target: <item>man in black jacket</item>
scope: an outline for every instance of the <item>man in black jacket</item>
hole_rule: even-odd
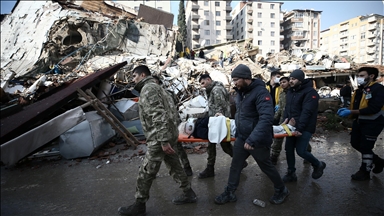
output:
[[[246,66],[240,63],[233,71],[231,75],[237,92],[237,96],[235,100],[236,106],[235,122],[236,124],[236,140],[233,149],[233,155],[228,182],[224,192],[215,198],[215,204],[224,204],[228,202],[235,202],[237,199],[234,193],[239,184],[240,176],[245,160],[251,155],[256,161],[260,168],[270,179],[274,185],[275,191],[274,195],[270,198],[270,202],[274,204],[281,204],[289,194],[288,190],[285,186],[278,172],[272,163],[269,156],[273,137],[273,130],[272,126],[274,113],[272,99],[264,84],[261,80],[251,78],[251,70]]]
[[[350,80],[347,80],[345,86],[344,85],[342,89],[341,87],[340,93],[340,97],[342,97],[343,107],[349,107],[349,106],[351,100],[352,90]]]
[[[312,81],[305,79],[304,71],[297,69],[292,72],[290,76],[290,85],[291,87],[287,93],[286,104],[284,115],[284,119],[287,118],[289,119],[294,118],[296,122],[296,129],[297,133],[296,137],[287,137],[285,145],[286,155],[288,166],[288,170],[286,174],[283,178],[283,182],[297,182],[297,177],[295,173],[295,148],[298,155],[311,163],[314,169],[312,174],[312,178],[317,179],[323,175],[323,171],[326,166],[326,163],[320,161],[307,151],[309,141],[316,128],[317,117],[319,96],[315,89],[313,87]]]

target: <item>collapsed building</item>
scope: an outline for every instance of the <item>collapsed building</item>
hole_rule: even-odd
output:
[[[239,64],[249,65],[254,77],[269,81],[271,71],[279,70],[287,76],[292,70],[300,68],[306,72],[307,77],[315,79],[318,88],[325,85],[323,78],[339,81],[339,77],[347,78],[358,66],[347,59],[330,56],[323,52],[310,49],[298,57],[286,51],[270,55],[266,58],[256,55],[257,47],[250,47],[246,40],[235,41],[199,48],[196,52],[203,50],[205,57],[192,59],[178,58],[175,48],[177,32],[160,24],[149,24],[130,9],[117,3],[106,1],[40,1],[34,2],[18,1],[12,13],[2,19],[1,64],[1,161],[6,164],[13,164],[55,139],[59,138],[61,153],[66,158],[87,157],[109,139],[118,134],[131,146],[136,146],[143,135],[138,118],[137,93],[131,90],[133,86],[130,73],[135,66],[142,64],[148,65],[152,72],[162,78],[164,87],[174,91],[179,100],[179,109],[182,119],[188,114],[202,112],[205,108],[205,93],[199,88],[198,79],[201,74],[209,73],[214,80],[220,81],[231,91],[230,72]],[[221,51],[233,61],[226,60],[222,68],[218,63]],[[92,141],[77,142],[82,137]],[[136,128],[128,132],[127,128]]]

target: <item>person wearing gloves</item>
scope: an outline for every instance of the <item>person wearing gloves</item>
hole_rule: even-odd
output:
[[[245,160],[251,155],[256,161],[263,173],[265,173],[274,184],[275,191],[274,195],[270,198],[270,202],[274,204],[281,204],[289,194],[289,192],[275,167],[272,163],[269,156],[273,137],[272,123],[273,121],[273,105],[271,96],[265,87],[265,83],[258,79],[252,79],[250,69],[246,65],[240,64],[232,71],[232,81],[238,94],[235,99],[236,107],[235,121],[236,127],[236,140],[233,149],[233,154],[228,181],[224,191],[221,195],[217,196],[214,200],[216,204],[224,204],[228,202],[236,202],[237,198],[235,192],[239,184],[240,176]]]
[[[287,173],[283,178],[284,182],[297,182],[297,177],[295,173],[295,148],[298,155],[311,163],[313,167],[312,178],[317,179],[321,177],[326,166],[324,162],[320,161],[309,152],[307,150],[311,136],[315,132],[317,119],[319,96],[314,88],[311,80],[305,79],[305,75],[302,70],[296,69],[290,75],[290,79],[289,83],[291,88],[287,92],[285,112],[284,113],[284,119],[288,118],[289,119],[294,118],[296,122],[296,136],[286,137],[285,148],[288,167]]]
[[[282,89],[279,84],[281,74],[279,71],[275,71],[271,73],[271,80],[266,83],[266,87],[270,94],[271,94],[273,103],[274,110],[275,112],[277,111],[279,107],[278,104],[279,100],[279,96],[282,90]]]
[[[361,153],[362,157],[361,165],[359,169],[355,174],[351,175],[351,179],[361,181],[370,179],[370,170],[374,173],[379,173],[383,171],[384,164],[384,160],[374,153],[373,149],[378,136],[384,128],[384,87],[375,81],[378,76],[378,69],[371,67],[363,67],[358,70],[357,84],[358,82],[358,88],[354,93],[351,101],[350,108],[342,108],[338,110],[337,114],[342,117],[346,117],[349,116],[354,119],[351,134],[351,141],[350,139],[351,146]]]

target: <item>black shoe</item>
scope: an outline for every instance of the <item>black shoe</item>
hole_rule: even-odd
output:
[[[228,188],[226,187],[224,192],[220,195],[216,197],[214,201],[215,201],[215,203],[220,205],[230,202],[236,202],[237,200],[237,198],[235,194],[233,193],[236,191],[232,190],[228,190]]]
[[[134,204],[127,207],[121,207],[118,209],[118,213],[121,215],[128,216],[141,216],[145,215],[146,211],[146,204],[144,203],[135,202]]]
[[[279,204],[283,203],[285,199],[290,193],[288,189],[287,188],[287,187],[282,188],[284,189],[276,189],[275,187],[275,192],[273,196],[270,198],[270,202],[273,204]]]
[[[192,189],[190,189],[186,192],[185,192],[181,195],[177,197],[172,200],[173,204],[178,205],[180,205],[190,203],[195,203],[197,201],[197,197],[195,193]]]
[[[187,167],[185,168],[184,169],[184,170],[187,176],[192,176],[193,174],[191,167]]]
[[[272,155],[270,158],[271,161],[273,165],[277,165],[278,157],[279,156]]]
[[[248,165],[248,164],[246,160],[243,165],[243,169],[247,167]]]
[[[381,158],[376,155],[374,155],[373,160],[374,165],[374,169],[371,171],[376,174],[377,174],[382,172],[384,168],[384,159]]]
[[[198,178],[203,179],[201,178],[206,178],[213,177],[215,175],[214,172],[214,166],[212,165],[207,165],[207,167],[203,172],[199,173]]]
[[[312,178],[314,179],[317,179],[321,177],[323,174],[323,170],[325,169],[326,165],[324,162],[320,161],[320,165],[318,166],[314,166],[314,168],[313,166],[314,170],[312,174]]]
[[[359,171],[352,175],[351,176],[352,179],[354,180],[361,181],[370,180],[370,173],[369,171],[365,171],[359,170]]]
[[[288,171],[283,178],[283,182],[286,183],[291,182],[295,182],[297,181],[297,177],[294,171],[292,171],[288,170]]]

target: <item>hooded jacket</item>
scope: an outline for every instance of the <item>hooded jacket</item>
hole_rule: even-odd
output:
[[[302,84],[298,86],[292,87],[288,90],[286,98],[286,105],[284,115],[284,119],[287,118],[289,119],[294,118],[296,122],[296,130],[300,132],[306,131],[311,133],[315,133],[317,119],[318,109],[319,96],[315,89],[311,86],[313,85],[312,81],[305,79]]]
[[[152,144],[155,145],[160,143],[162,145],[166,145],[167,143],[174,144],[177,142],[178,134],[176,115],[174,115],[174,107],[171,107],[171,103],[169,101],[168,96],[166,92],[160,85],[156,84],[153,77],[150,76],[145,78],[135,85],[134,89],[140,92],[139,109],[139,114],[145,136],[147,140],[148,145]]]
[[[254,79],[247,88],[239,90],[235,88],[237,95],[235,99],[236,107],[235,121],[236,123],[236,137],[245,140],[245,142],[254,147],[267,146],[268,148],[272,144],[273,136],[273,120],[274,112],[272,99],[270,94],[265,87],[265,83],[258,79]]]

